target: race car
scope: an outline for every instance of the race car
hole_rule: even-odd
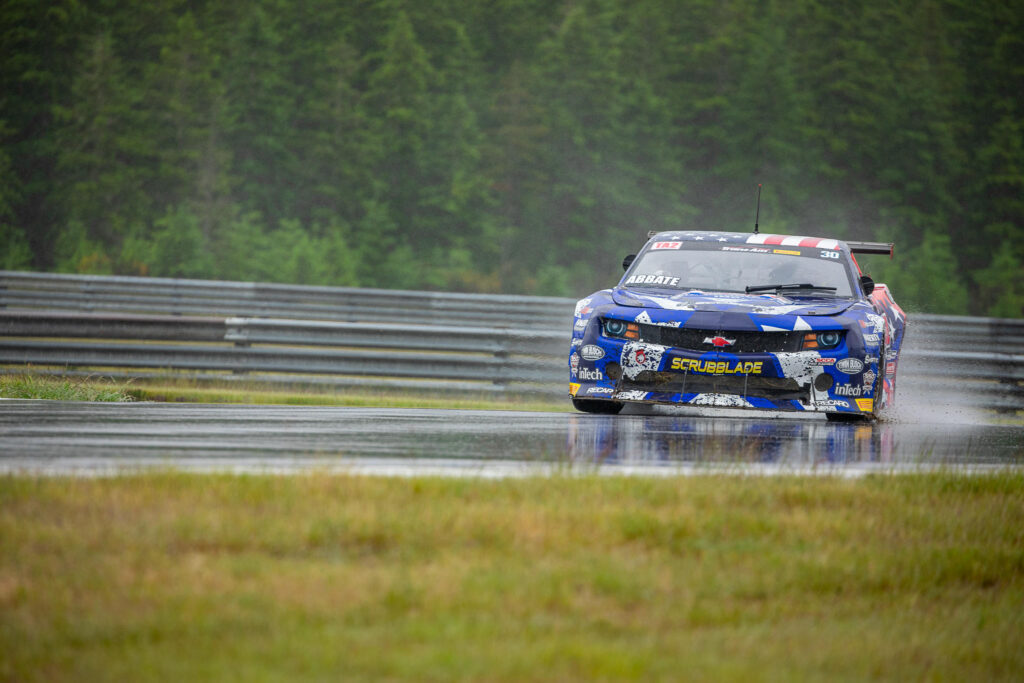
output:
[[[623,260],[625,274],[616,287],[596,292],[576,303],[569,357],[569,393],[576,410],[616,415],[627,403],[668,404],[824,413],[829,420],[872,419],[894,401],[895,379],[907,317],[885,287],[861,272],[854,253],[892,253],[893,244],[771,234],[699,231],[652,232],[640,252]]]

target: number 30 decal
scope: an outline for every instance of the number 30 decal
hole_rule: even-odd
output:
[[[839,259],[840,255],[838,251],[827,250],[829,251],[821,251],[819,255],[823,258]]]

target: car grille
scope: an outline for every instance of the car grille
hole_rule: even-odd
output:
[[[793,378],[777,378],[753,376],[720,376],[689,374],[674,372],[642,371],[633,379],[622,378],[617,389],[626,391],[634,390],[669,393],[714,393],[783,400],[801,400],[805,402],[809,399],[809,387],[801,387]]]
[[[640,323],[640,339],[644,342],[694,351],[703,352],[717,349],[730,353],[771,353],[799,351],[805,332],[780,331],[776,332],[707,330],[679,328]],[[704,341],[720,336],[734,341],[732,345],[717,347]]]

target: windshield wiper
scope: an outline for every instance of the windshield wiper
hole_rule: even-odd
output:
[[[829,291],[834,292],[838,289],[836,287],[820,286],[808,283],[791,283],[789,284],[775,284],[752,286],[747,286],[745,289],[746,293],[760,292],[765,291],[790,291],[794,290],[803,291]]]

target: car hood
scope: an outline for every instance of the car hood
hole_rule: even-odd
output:
[[[617,287],[611,291],[612,301],[621,306],[670,310],[744,313],[766,315],[831,316],[840,314],[856,302],[851,299],[838,299],[830,297],[812,297],[802,296],[794,298],[772,294],[708,293],[697,290],[682,292],[676,290],[640,289]]]

